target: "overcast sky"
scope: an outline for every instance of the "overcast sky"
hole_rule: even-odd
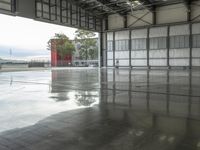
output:
[[[4,52],[10,49],[16,53],[18,53],[14,51],[22,51],[20,52],[26,51],[26,55],[30,52],[31,56],[34,52],[37,55],[42,55],[50,53],[46,50],[48,40],[52,37],[53,37],[55,33],[63,33],[67,35],[70,39],[74,39],[74,33],[76,29],[67,27],[40,22],[29,19],[18,17],[16,17],[5,15],[0,14],[0,57],[6,53]]]

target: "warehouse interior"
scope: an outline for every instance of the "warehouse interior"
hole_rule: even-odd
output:
[[[99,33],[100,68],[62,69],[53,69],[47,72],[37,71],[30,73],[25,72],[17,73],[0,73],[0,88],[3,89],[5,85],[9,84],[7,90],[11,92],[12,100],[25,101],[24,94],[32,100],[41,98],[47,101],[56,99],[55,106],[59,108],[57,101],[63,102],[75,93],[74,99],[78,99],[79,103],[71,109],[66,104],[66,110],[62,107],[62,111],[52,111],[44,109],[44,111],[38,110],[26,118],[21,117],[21,122],[17,124],[17,120],[13,121],[12,128],[9,121],[0,120],[5,125],[6,130],[0,131],[0,149],[5,150],[19,149],[30,150],[76,150],[129,150],[133,149],[156,150],[200,150],[200,0],[28,0],[0,0],[0,13],[28,18],[44,22],[94,31]],[[11,86],[18,87],[27,86],[28,90],[22,89],[19,94]],[[45,115],[39,119],[32,119],[36,115]],[[45,103],[40,104],[47,108]],[[26,110],[20,114],[26,114]],[[5,97],[4,92],[0,93]]]

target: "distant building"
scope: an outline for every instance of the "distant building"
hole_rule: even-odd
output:
[[[65,64],[61,64],[61,58],[57,50],[57,44],[61,43],[60,42],[59,39],[51,39],[51,65],[52,67],[63,66],[72,66],[70,65],[77,66],[87,66],[92,64],[93,65],[98,65],[98,60],[81,60],[80,53],[81,44],[79,42],[75,42],[75,40],[72,40],[73,45],[74,43],[75,49],[75,50],[73,54],[70,54],[66,55],[62,63],[63,63]],[[95,39],[95,41],[96,39],[98,44],[98,40],[96,37]]]
[[[57,44],[60,43],[60,39],[51,39],[51,65],[52,67],[63,66],[68,66],[72,64],[72,54],[67,54],[64,58],[64,60],[61,60],[61,56],[59,54],[57,50]]]

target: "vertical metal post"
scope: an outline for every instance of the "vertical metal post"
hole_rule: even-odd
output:
[[[115,30],[113,33],[113,67],[115,67]]]
[[[16,0],[11,0],[11,12],[14,13],[15,13],[16,9]]]
[[[128,22],[127,13],[124,17],[124,28],[127,28],[128,26]]]
[[[149,58],[150,44],[149,36],[150,32],[150,28],[148,26],[147,31],[147,37],[146,41],[147,55],[147,66],[149,70],[150,68],[150,64],[149,61],[150,63]]]
[[[100,35],[99,40],[100,45],[99,43],[100,50],[100,54],[99,52],[100,56],[99,59],[100,57],[99,62],[100,62],[99,67],[103,67],[103,58],[104,60],[103,55],[104,52],[103,47],[103,33],[101,32],[98,34]]]
[[[192,69],[192,39],[193,41],[192,32],[192,23],[190,23],[189,26],[189,69]]]
[[[170,60],[169,56],[170,52],[169,54],[170,50],[170,26],[167,26],[167,66],[169,70],[170,68]]]
[[[105,19],[105,30],[108,30],[108,15]]]
[[[187,10],[187,21],[190,22],[191,20],[191,0],[188,0],[186,4]]]
[[[37,5],[38,1],[36,0],[35,1],[35,17],[38,17],[37,12],[38,10]]]
[[[153,25],[156,25],[157,21],[157,17],[156,14],[157,16],[156,11],[156,6],[153,6],[152,11],[152,21]]]
[[[58,12],[57,7],[58,1],[56,0],[55,1],[55,20],[57,20],[57,16],[58,18],[57,13]]]
[[[41,0],[41,18],[44,18],[44,14],[43,5],[43,0]]]
[[[52,20],[51,17],[51,0],[48,0],[49,6],[49,20],[51,21]]]

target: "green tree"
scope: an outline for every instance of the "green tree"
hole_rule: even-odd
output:
[[[78,43],[80,43],[80,55],[81,59],[85,59],[86,60],[91,59],[91,60],[99,58],[98,57],[98,51],[97,40],[95,38],[95,33],[90,31],[83,30],[79,30],[79,28],[75,33],[75,41]]]

